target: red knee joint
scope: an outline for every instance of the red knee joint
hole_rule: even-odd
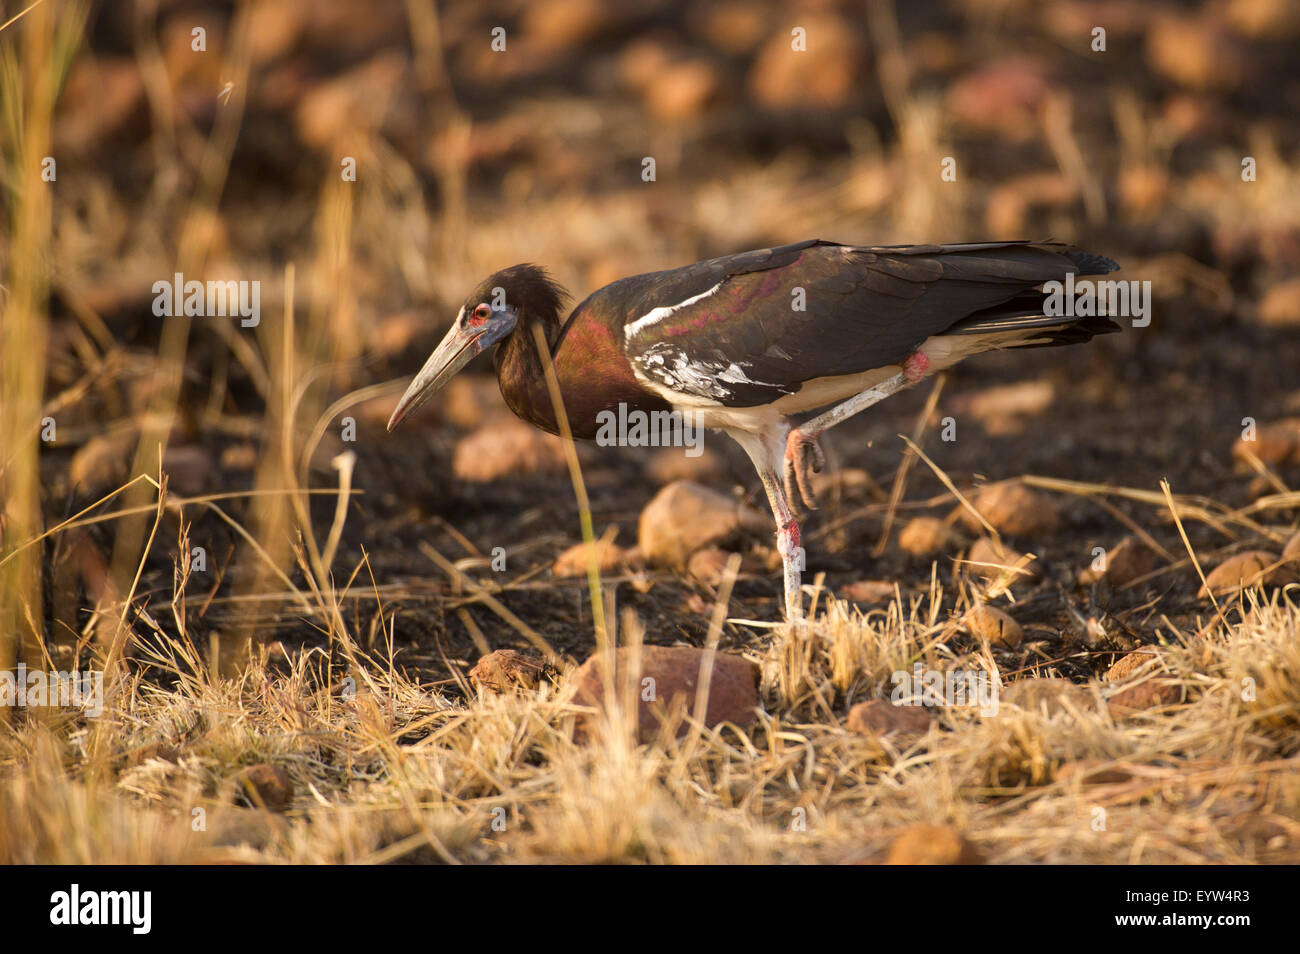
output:
[[[798,548],[801,544],[801,540],[800,531],[796,521],[792,519],[781,526],[779,533],[782,542],[787,542],[790,549]]]
[[[930,367],[930,358],[923,352],[919,350],[914,352],[904,361],[902,366],[903,372],[909,381],[917,381],[924,377]]]

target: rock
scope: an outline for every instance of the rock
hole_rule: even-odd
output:
[[[596,551],[598,568],[601,573],[612,573],[620,570],[627,564],[629,551],[615,545],[612,540],[607,542],[595,541],[590,544],[580,543],[566,549],[556,560],[552,567],[552,574],[558,577],[586,576],[589,570],[590,552]]]
[[[1036,560],[1030,560],[1022,566],[1016,568],[1024,556],[1014,549],[1004,546],[1000,547],[989,538],[981,537],[975,541],[968,552],[966,558],[972,572],[987,580],[992,580],[1007,572],[1012,572],[1016,582],[1032,582],[1042,578]]]
[[[895,838],[890,847],[885,863],[889,865],[970,865],[982,863],[982,858],[973,845],[957,830],[949,826],[918,824],[903,829]]]
[[[638,737],[644,742],[656,737],[660,724],[658,713],[684,704],[687,715],[693,713],[701,663],[706,652],[690,647],[667,647],[644,645],[641,649],[641,674],[634,687],[638,702]],[[709,729],[728,721],[744,728],[753,722],[759,702],[757,690],[759,671],[754,663],[739,656],[718,652],[715,656],[704,720]],[[599,659],[594,655],[574,671],[569,680],[575,687],[574,700],[583,705],[601,707],[604,703],[604,689]],[[615,650],[613,681],[617,691],[622,691],[627,677],[625,667],[630,664],[631,651],[627,646]],[[678,737],[684,736],[689,728],[684,722],[677,730]],[[580,734],[585,735],[585,726],[580,724]]]
[[[1248,586],[1271,583],[1278,574],[1268,569],[1278,561],[1272,553],[1260,550],[1250,550],[1235,555],[1227,559],[1208,574],[1198,593],[1198,598],[1205,598],[1211,595],[1218,596],[1230,595]]]
[[[970,499],[971,503],[998,532],[1013,536],[1025,536],[1054,531],[1060,523],[1059,508],[1053,500],[1015,481],[1005,481],[983,487]],[[964,506],[961,512],[962,519],[971,530],[978,532],[984,527]]]
[[[645,468],[648,476],[657,484],[664,485],[679,480],[686,480],[707,485],[719,484],[727,479],[728,469],[726,462],[718,452],[703,447],[699,456],[689,458],[681,447],[665,447],[654,450]]]
[[[1240,43],[1223,29],[1223,25],[1210,15],[1194,16],[1182,14],[1171,14],[1157,18],[1146,34],[1146,59],[1153,72],[1190,89],[1201,91],[1234,89],[1246,82],[1249,62]]]
[[[647,562],[685,569],[692,553],[711,545],[722,545],[738,536],[743,529],[771,531],[771,520],[762,514],[721,493],[688,481],[676,481],[661,489],[642,511],[638,526],[638,545]]]
[[[1175,705],[1181,701],[1181,689],[1177,683],[1169,679],[1151,678],[1120,690],[1106,700],[1113,718],[1121,718],[1138,711]]]
[[[823,472],[811,474],[811,485],[814,495],[819,501],[833,498],[837,495],[842,496],[849,496],[863,493],[877,486],[868,472],[859,468],[837,468],[833,470],[827,468]]]
[[[1021,232],[1028,227],[1033,213],[1060,211],[1072,208],[1080,198],[1077,184],[1060,172],[1035,172],[1012,177],[991,192],[985,210],[985,220],[990,231],[1008,234]]]
[[[651,115],[666,122],[680,122],[697,118],[717,97],[723,83],[718,71],[707,59],[696,57],[667,63],[653,81],[644,87],[643,95]]]
[[[1253,440],[1248,440],[1243,436],[1236,441],[1232,449],[1232,454],[1235,459],[1246,461],[1248,452],[1256,457],[1263,463],[1274,468],[1300,461],[1300,418],[1284,418],[1273,422],[1261,423],[1256,426]]]
[[[1130,782],[1134,777],[1131,771],[1121,766],[1095,759],[1082,759],[1070,762],[1065,762],[1057,768],[1053,776],[1055,781],[1068,783],[1076,780],[1082,785],[1115,784]]]
[[[903,551],[913,556],[924,557],[943,552],[957,543],[957,534],[946,522],[938,518],[927,516],[919,516],[911,519],[898,534],[898,545]]]
[[[511,688],[535,689],[549,670],[545,661],[539,654],[508,649],[500,649],[481,657],[468,674],[469,681],[480,688],[499,693]]]
[[[883,580],[861,580],[849,584],[841,589],[846,599],[856,603],[871,604],[887,603],[895,597],[897,590],[894,582]]]
[[[727,563],[735,554],[717,547],[707,547],[691,555],[687,568],[690,575],[696,579],[709,585],[717,586],[724,580]],[[747,553],[741,555],[739,573],[746,574],[764,571],[766,567],[763,561]]]
[[[1153,668],[1160,658],[1158,653],[1148,650],[1137,650],[1127,654],[1112,664],[1103,676],[1104,681],[1118,682],[1129,678],[1145,670]]]
[[[1100,571],[1093,569],[1091,564],[1080,573],[1079,580],[1081,584],[1088,585],[1104,580],[1114,587],[1121,587],[1154,571],[1156,567],[1156,554],[1145,545],[1132,536],[1123,538],[1112,548],[1105,553],[1105,569]]]
[[[213,845],[221,847],[245,846],[261,849],[286,836],[290,830],[290,822],[278,814],[257,808],[231,808],[215,814],[212,826]]]
[[[963,623],[972,634],[982,639],[986,639],[991,645],[1014,649],[1021,643],[1023,636],[1022,628],[1016,621],[1003,611],[984,604],[980,604],[970,608],[963,618]]]
[[[846,725],[849,730],[859,734],[877,737],[885,737],[896,734],[903,738],[925,735],[934,719],[932,712],[924,706],[908,706],[896,705],[885,699],[876,699],[858,703],[851,708],[847,716]]]
[[[485,375],[470,374],[453,377],[445,389],[438,407],[443,419],[463,431],[475,431],[492,420],[508,421],[512,416],[501,395],[496,378]]]
[[[949,85],[946,98],[947,110],[957,124],[972,132],[996,134],[1014,142],[1022,142],[1039,134],[1038,110],[1052,89],[1046,68],[1039,60],[1023,57],[1006,57],[977,68],[958,78]]]
[[[1236,34],[1254,40],[1270,41],[1293,40],[1300,37],[1300,7],[1291,0],[1229,0],[1225,13],[1229,25]]]
[[[1000,696],[1001,701],[1050,718],[1065,713],[1090,711],[1095,709],[1095,700],[1085,687],[1060,678],[1038,677],[1026,677],[1003,686]]]
[[[835,14],[810,11],[804,13],[797,24],[792,23],[774,32],[755,58],[748,80],[750,92],[757,104],[769,110],[792,111],[815,111],[838,110],[846,107],[859,88],[865,72],[870,68],[870,52],[861,40],[860,28],[853,22]],[[797,26],[805,30],[806,50],[794,50],[792,30]]]
[[[78,493],[87,497],[96,497],[125,483],[127,479],[137,439],[136,433],[130,429],[94,435],[75,453],[69,466],[68,477],[70,484]]]
[[[281,766],[268,763],[260,763],[245,768],[235,776],[237,798],[241,798],[257,808],[263,808],[276,812],[281,812],[288,808],[294,797],[293,783],[287,771]]]
[[[1264,326],[1277,328],[1300,327],[1300,277],[1273,285],[1263,296],[1258,307],[1258,320]]]
[[[554,474],[563,472],[566,467],[562,441],[514,418],[504,419],[488,424],[456,443],[452,463],[454,475],[460,480],[487,483],[512,474]]]
[[[1283,549],[1280,559],[1286,563],[1300,563],[1300,531],[1292,536]]]
[[[990,436],[1001,436],[1019,433],[1023,430],[1026,418],[1039,414],[1050,406],[1055,396],[1055,388],[1050,380],[1037,380],[987,388],[970,398],[966,403],[967,412],[978,420]]]

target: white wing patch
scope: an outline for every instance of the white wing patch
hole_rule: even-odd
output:
[[[728,384],[775,388],[789,394],[789,389],[781,385],[753,380],[738,363],[723,359],[691,358],[678,347],[669,342],[658,342],[634,359],[637,372],[674,392],[697,395],[721,401],[733,394]]]
[[[675,305],[657,307],[624,327],[625,343],[643,330],[670,316],[677,311],[704,299],[711,295],[718,290],[723,282],[721,281],[711,288],[697,295],[691,297]]]

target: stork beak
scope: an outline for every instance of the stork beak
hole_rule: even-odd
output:
[[[485,345],[479,341],[485,335],[483,330],[466,331],[457,321],[449,331],[411,383],[400,400],[387,425],[390,432],[415,410],[445,386],[448,381],[466,364],[481,352]]]

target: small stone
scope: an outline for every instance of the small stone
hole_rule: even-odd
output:
[[[1053,500],[1015,481],[1006,481],[983,487],[970,502],[999,533],[1015,536],[1024,536],[1054,531],[1060,523],[1059,508]],[[984,527],[967,509],[962,507],[962,519],[971,530],[978,532]]]
[[[723,581],[728,563],[735,554],[717,547],[707,547],[693,554],[689,560],[687,570],[692,577],[706,584],[716,586]],[[742,554],[738,573],[753,573],[765,568],[761,562],[748,554]]]
[[[701,664],[706,651],[690,647],[667,647],[644,645],[640,647],[641,671],[635,687],[638,709],[638,737],[643,742],[653,740],[660,728],[659,712],[684,704],[686,715],[693,714]],[[743,657],[719,652],[715,654],[704,719],[708,729],[728,721],[744,728],[753,722],[759,702],[757,690],[759,675],[758,666]],[[568,679],[576,687],[574,698],[579,704],[601,708],[604,704],[604,683],[599,656],[591,656]],[[617,692],[622,692],[633,651],[628,647],[619,647],[614,653],[613,682]],[[588,718],[579,725],[579,736],[586,737]],[[678,737],[684,736],[690,727],[684,721],[677,731]]]
[[[1268,327],[1283,328],[1300,326],[1300,279],[1292,279],[1273,286],[1264,295],[1259,304],[1258,315],[1260,323]]]
[[[858,703],[851,708],[847,716],[846,725],[849,730],[859,734],[877,737],[885,737],[896,734],[902,737],[912,737],[926,734],[933,720],[933,713],[925,706],[908,706],[896,705],[886,699],[877,699]]]
[[[992,645],[1008,648],[1016,648],[1024,638],[1021,626],[1005,612],[984,604],[980,604],[969,608],[963,619],[964,625],[973,635],[986,640]]]
[[[1300,418],[1285,418],[1277,421],[1257,424],[1252,440],[1248,440],[1243,436],[1236,441],[1232,449],[1233,458],[1244,462],[1248,461],[1248,453],[1267,465],[1274,468],[1300,461]]]
[[[644,88],[643,92],[649,112],[659,119],[670,122],[680,122],[697,118],[717,97],[723,83],[718,71],[708,60],[696,57],[674,61],[666,64],[655,80]]]
[[[956,123],[974,132],[996,134],[1015,142],[1021,142],[1035,135],[1040,127],[1038,113],[1043,102],[1051,94],[1051,81],[1041,61],[1026,57],[1003,57],[957,78],[949,84],[946,99],[947,110]]]
[[[541,655],[509,649],[500,649],[481,657],[467,675],[471,683],[484,689],[499,693],[511,688],[535,689],[549,670]]]
[[[1292,536],[1283,549],[1280,559],[1286,563],[1300,563],[1300,531]]]
[[[862,580],[851,583],[844,587],[842,592],[846,598],[855,603],[870,604],[887,603],[895,597],[897,591],[895,582],[883,580]]]
[[[281,766],[268,763],[260,763],[248,767],[239,772],[235,777],[237,796],[255,807],[264,808],[270,811],[281,812],[288,808],[294,797],[293,783],[287,771]]]
[[[988,538],[980,537],[971,547],[965,558],[972,572],[986,580],[992,580],[1006,573],[1011,573],[1014,582],[1034,582],[1042,577],[1037,565],[1037,561],[1032,559],[1020,566],[1025,557],[1017,551],[1007,546],[1000,547]]]
[[[1181,700],[1181,689],[1177,683],[1167,679],[1151,678],[1121,690],[1108,698],[1107,703],[1113,717],[1120,718],[1138,711],[1177,705]]]
[[[1087,585],[1104,580],[1114,587],[1121,587],[1153,572],[1156,567],[1156,554],[1148,547],[1130,535],[1122,539],[1113,547],[1105,552],[1105,569],[1100,571],[1093,569],[1091,564],[1080,573],[1080,584]]]
[[[970,398],[967,404],[967,411],[978,420],[989,435],[998,436],[1020,433],[1024,428],[1026,419],[1040,414],[1050,406],[1055,396],[1055,387],[1050,380],[1035,380],[987,388]]]
[[[474,374],[462,374],[451,379],[436,407],[444,420],[463,431],[475,431],[491,420],[509,421],[511,413],[502,398],[496,378],[490,376]],[[427,406],[421,409],[422,414],[428,410]]]
[[[957,830],[949,826],[918,824],[903,829],[895,838],[890,847],[885,864],[891,865],[973,865],[982,863],[982,858],[973,845]]]
[[[536,429],[520,420],[510,418],[486,425],[457,443],[453,456],[453,472],[458,479],[473,482],[488,483],[507,476],[525,474],[555,474],[563,472],[566,465],[562,443],[560,439]]]
[[[744,529],[771,532],[771,519],[728,496],[689,481],[677,481],[662,488],[643,510],[638,523],[638,545],[647,562],[685,569],[692,553],[712,545],[723,545],[739,537]]]
[[[1260,550],[1250,550],[1235,555],[1227,559],[1208,574],[1197,595],[1201,598],[1230,595],[1249,586],[1270,583],[1276,574],[1268,569],[1278,561],[1272,553]]]
[[[628,551],[616,546],[611,540],[604,542],[580,543],[566,549],[556,560],[552,567],[553,575],[559,577],[586,576],[589,571],[590,555],[594,549],[597,556],[598,570],[602,573],[613,573],[623,568],[628,561]]]
[[[1121,766],[1095,759],[1082,759],[1070,762],[1065,762],[1057,768],[1053,776],[1055,781],[1068,783],[1077,780],[1083,785],[1116,784],[1128,782],[1134,778],[1133,773]]]
[[[701,447],[701,454],[693,457],[687,455],[686,448],[674,447],[664,447],[654,451],[646,466],[646,473],[656,484],[665,485],[680,480],[688,480],[704,485],[716,485],[726,480],[728,473],[726,462],[718,452]]]
[[[1111,665],[1103,676],[1104,681],[1117,682],[1125,680],[1149,668],[1154,668],[1153,664],[1158,663],[1160,658],[1158,653],[1148,650],[1139,650],[1129,653],[1122,657]]]
[[[929,516],[919,516],[911,519],[901,530],[898,537],[898,545],[904,552],[917,557],[924,557],[943,552],[955,544],[957,536],[956,531],[944,521],[938,518]]]

